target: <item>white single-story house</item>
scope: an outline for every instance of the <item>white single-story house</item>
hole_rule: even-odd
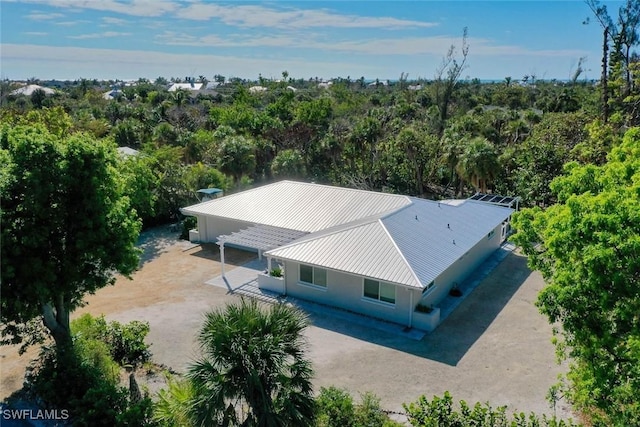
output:
[[[420,329],[431,330],[439,323],[438,305],[455,285],[461,282],[502,244],[508,230],[508,221],[513,212],[508,203],[496,204],[474,199],[434,201],[406,196],[290,181],[282,181],[183,208],[182,214],[197,217],[197,228],[190,233],[191,240],[202,242],[218,242],[224,264],[224,245],[252,249],[268,258],[269,271],[274,264],[283,267],[283,277],[258,277],[260,286],[279,293],[344,309]],[[432,309],[431,314],[415,311],[420,304],[421,311]],[[514,202],[515,198],[499,199]]]
[[[196,83],[197,82],[189,82],[185,83],[173,83],[168,89],[169,92],[174,92],[179,90],[196,91],[203,89],[204,84],[200,82]]]

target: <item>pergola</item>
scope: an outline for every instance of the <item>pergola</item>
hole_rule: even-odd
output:
[[[521,198],[519,197],[508,196],[504,196],[492,194],[487,194],[478,192],[469,198],[470,199],[501,206],[510,208],[514,208],[513,206],[515,203],[515,210],[518,210],[518,205]]]
[[[262,253],[269,250],[279,247],[303,236],[309,233],[300,231],[266,225],[255,225],[228,235],[223,235],[218,237],[217,243],[220,247],[221,259],[221,272],[223,277],[225,276],[224,261],[224,248],[225,244],[254,249],[258,251],[259,260],[262,259]],[[271,258],[268,256],[268,270],[271,270]]]

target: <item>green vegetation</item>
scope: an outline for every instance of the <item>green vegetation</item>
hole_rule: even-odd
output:
[[[57,350],[64,353],[71,344],[69,314],[82,303],[83,296],[115,282],[115,273],[130,274],[138,266],[138,250],[134,247],[140,228],[140,224],[123,190],[123,181],[117,170],[117,155],[113,145],[82,134],[60,136],[46,129],[42,124],[28,126],[1,126],[0,131],[0,148],[3,159],[0,186],[2,213],[1,245],[2,271],[1,320],[3,340],[14,343],[42,341],[26,325],[33,319],[41,319],[49,334],[55,340]],[[63,112],[56,112],[43,121],[61,134],[67,132],[50,123],[63,123],[67,120]]]
[[[446,391],[442,397],[434,396],[431,401],[422,395],[416,402],[403,405],[411,425],[415,427],[455,427],[459,426],[496,427],[572,427],[576,425],[571,421],[558,420],[554,417],[539,416],[533,413],[528,414],[516,413],[511,416],[508,415],[506,405],[495,408],[488,403],[477,403],[471,407],[466,401],[460,401],[458,405],[454,405],[452,396]]]
[[[149,356],[148,347],[143,343],[148,330],[148,325],[138,322],[122,325],[116,322],[107,323],[103,317],[94,318],[87,314],[71,323],[73,346],[66,352],[55,351],[50,347],[44,346],[38,361],[28,370],[25,381],[25,390],[28,396],[48,407],[66,408],[74,426],[151,426],[152,402],[148,396],[132,397],[128,389],[120,385],[120,377],[124,362],[131,360],[145,361]],[[126,331],[124,339],[121,331]]]
[[[355,404],[352,396],[345,390],[334,387],[322,388],[316,400],[316,427],[359,427],[363,426],[376,427],[392,427],[402,426],[402,424],[392,421],[380,406],[380,399],[369,392],[361,394],[361,404]]]
[[[568,376],[549,393],[567,398],[588,422],[597,425],[640,425],[640,361],[639,292],[640,250],[640,63],[634,50],[640,43],[640,2],[625,0],[613,16],[598,0],[588,0],[594,22],[603,28],[602,71],[599,82],[582,80],[583,59],[568,81],[545,81],[532,74],[491,83],[461,79],[471,50],[465,28],[459,48],[451,46],[432,80],[409,81],[403,72],[398,81],[367,84],[366,79],[334,78],[331,85],[282,74],[283,81],[258,80],[267,90],[252,94],[249,89],[255,82],[215,75],[216,89],[196,94],[185,91],[167,92],[168,79],[139,80],[133,85],[84,79],[68,83],[53,96],[37,90],[30,97],[9,95],[15,84],[0,81],[1,312],[3,343],[35,344],[54,338],[55,348],[46,348],[29,378],[31,391],[44,401],[73,408],[77,425],[145,425],[149,422],[150,400],[132,401],[119,386],[116,373],[122,364],[140,365],[150,357],[143,341],[149,326],[141,323],[122,325],[84,316],[70,326],[70,313],[82,304],[84,296],[114,282],[114,274],[130,275],[139,263],[134,245],[141,227],[182,221],[179,209],[197,201],[195,190],[214,186],[228,193],[277,179],[287,178],[438,199],[465,197],[479,190],[522,197],[524,211],[514,217],[515,240],[523,249],[532,267],[541,271],[547,284],[538,297],[538,307],[556,327],[557,354],[570,365]],[[359,405],[344,390],[328,388],[312,399],[311,370],[300,334],[307,319],[281,305],[265,311],[251,303],[209,315],[199,337],[204,356],[191,370],[187,380],[170,380],[168,389],[160,393],[153,417],[162,425],[240,424],[249,425],[328,425],[390,425],[375,396],[364,394]],[[413,425],[572,425],[531,415],[507,416],[503,407],[456,405],[446,393],[443,398],[422,399],[406,407]],[[103,92],[120,85],[121,93],[112,100],[104,99]],[[139,155],[123,155],[115,149],[124,146],[139,150]],[[183,238],[194,225],[192,219],[183,222]]]
[[[190,404],[191,417],[196,425],[235,425],[260,426],[276,425],[283,426],[309,425],[313,419],[312,372],[310,363],[306,357],[306,344],[302,332],[308,324],[307,316],[298,310],[282,304],[261,308],[255,300],[243,300],[239,303],[229,305],[223,310],[208,313],[198,338],[203,355],[189,370],[188,377],[194,389],[194,397]]]
[[[552,324],[560,324],[563,328],[557,331],[557,347],[560,358],[570,360],[569,385],[564,392],[579,410],[592,414],[592,420],[603,425],[637,425],[640,421],[640,404],[637,398],[640,393],[640,331],[638,320],[640,297],[640,145],[640,128],[633,128],[626,133],[622,143],[611,151],[605,164],[601,166],[570,163],[565,166],[567,174],[554,180],[550,186],[559,202],[545,210],[537,208],[525,210],[514,217],[514,226],[518,231],[514,238],[528,256],[531,267],[540,270],[548,284],[538,296],[538,305]]]

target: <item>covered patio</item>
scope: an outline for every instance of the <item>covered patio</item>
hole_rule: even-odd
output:
[[[262,261],[262,256],[263,252],[271,250],[289,243],[307,234],[306,232],[266,225],[255,225],[228,235],[223,235],[218,237],[217,242],[220,248],[221,264],[221,276],[225,277],[224,249],[226,244],[240,249],[258,250],[258,259]],[[267,270],[271,271],[271,257],[267,257]]]

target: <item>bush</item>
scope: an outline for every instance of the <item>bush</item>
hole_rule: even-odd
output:
[[[354,404],[352,396],[345,390],[333,387],[326,388],[322,387],[319,395],[316,399],[316,418],[317,426],[322,427],[349,427],[355,425],[354,408]]]
[[[134,321],[123,325],[116,321],[107,323],[106,319],[102,316],[95,318],[89,314],[85,314],[75,320],[70,324],[76,341],[95,340],[105,343],[114,361],[123,366],[129,364],[134,365],[141,364],[149,360],[150,354],[148,347],[144,340],[149,331],[149,324],[146,322]]]
[[[196,228],[197,224],[197,218],[195,217],[189,216],[184,219],[182,223],[182,228],[181,232],[180,239],[184,240],[188,240],[189,238],[189,231],[192,229]]]
[[[425,313],[431,313],[433,310],[433,308],[429,306],[427,306],[423,304],[418,304],[415,309],[415,311]]]
[[[354,404],[353,398],[346,390],[333,387],[322,388],[320,393],[316,400],[316,426],[323,427],[393,427],[402,425],[389,419],[387,415],[380,407],[380,399],[372,393],[368,392],[361,394],[361,403],[358,405]]]
[[[487,403],[476,403],[472,408],[463,400],[459,402],[459,411],[454,408],[453,399],[449,392],[445,392],[442,397],[434,396],[430,402],[423,394],[416,402],[403,405],[411,426],[418,427],[461,426],[492,427],[514,426],[523,427],[577,427],[572,421],[557,420],[555,416],[548,418],[545,414],[541,417],[533,413],[527,415],[523,413],[517,413],[510,417],[506,413],[506,405],[494,408]]]
[[[273,268],[270,273],[271,276],[276,277],[282,277],[282,270],[279,268]]]
[[[67,408],[74,426],[151,426],[152,401],[146,396],[137,402],[129,402],[127,388],[120,386],[119,381],[121,368],[119,364],[129,364],[148,359],[150,355],[144,339],[149,329],[148,324],[141,322],[133,322],[123,325],[117,322],[107,323],[103,315],[94,319],[89,313],[72,322],[73,342],[67,349],[58,349],[43,347],[39,360],[27,370],[25,377],[25,390],[31,399],[43,404],[45,408]]]

